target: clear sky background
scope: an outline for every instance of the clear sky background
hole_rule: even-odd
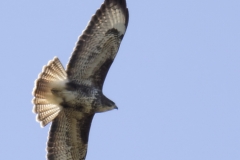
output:
[[[87,160],[240,160],[240,154],[240,4],[240,0],[203,0],[199,1],[187,0],[128,0],[127,2],[130,13],[129,25],[117,56],[108,74],[104,87],[104,93],[118,105],[119,109],[105,113],[100,113],[95,116],[91,127]],[[100,6],[103,0],[47,0],[36,1],[28,0],[10,0],[8,1],[0,1],[0,36],[1,72],[0,95],[1,99],[0,120],[0,159],[9,160],[44,160],[46,154],[45,150],[49,127],[41,128],[35,120],[35,116],[32,112],[32,91],[34,82],[44,65],[55,56],[59,57],[65,67],[78,37],[82,33],[91,17]]]

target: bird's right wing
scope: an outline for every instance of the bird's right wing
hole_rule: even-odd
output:
[[[89,132],[91,124],[94,114],[80,114],[79,116],[79,112],[63,109],[53,121],[51,127],[47,144],[47,159],[50,160],[85,160],[85,159],[87,152],[88,140]]]
[[[77,43],[71,58],[68,64],[67,69],[67,74],[69,79],[75,81],[81,80],[83,83],[85,79],[87,83],[91,82],[95,87],[102,89],[103,84],[108,71],[118,51],[120,44],[125,33],[127,28],[129,15],[126,3],[126,0],[105,0],[101,7],[91,19],[87,27],[80,37]]]

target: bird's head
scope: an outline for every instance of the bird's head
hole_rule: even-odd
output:
[[[114,109],[118,109],[118,108],[115,103],[103,95],[102,94],[101,101],[101,102],[99,106],[98,105],[95,111],[98,112],[102,112],[109,111]]]

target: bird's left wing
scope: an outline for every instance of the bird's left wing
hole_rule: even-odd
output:
[[[63,109],[53,121],[51,127],[47,144],[47,159],[50,160],[85,160],[86,155],[87,153],[88,139],[90,127],[94,114],[90,114],[86,115],[80,113],[81,117],[79,117],[79,113]]]
[[[87,27],[80,37],[77,43],[71,58],[68,64],[67,68],[67,72],[69,80],[76,81],[80,80],[84,82],[85,79],[87,83],[91,83],[97,87],[102,89],[103,84],[108,71],[115,57],[120,45],[122,39],[125,33],[128,23],[128,10],[126,4],[126,0],[105,0],[101,7],[92,18]]]

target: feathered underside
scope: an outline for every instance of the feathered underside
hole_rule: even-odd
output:
[[[125,0],[105,0],[101,7],[91,19],[87,27],[80,37],[77,43],[71,58],[68,64],[67,69],[68,78],[74,81],[78,81],[81,79],[82,82],[90,83],[96,87],[102,89],[105,78],[110,67],[116,55],[122,40],[127,28],[129,15]]]
[[[94,113],[83,113],[83,112],[64,105],[65,100],[57,94],[73,94],[66,88],[71,84],[79,84],[93,87],[100,90],[102,89],[105,78],[110,67],[116,55],[128,24],[128,11],[125,0],[105,0],[101,6],[93,16],[87,27],[80,37],[78,41],[67,66],[66,72],[58,58],[55,58],[46,65],[36,81],[33,93],[34,97],[33,102],[34,105],[33,112],[37,114],[37,121],[39,121],[43,127],[52,122],[47,145],[47,160],[85,160],[87,149],[89,132]],[[80,107],[87,107],[85,106],[77,106]]]
[[[52,122],[51,128],[49,134],[47,145],[47,160],[84,160],[87,152],[88,137],[89,133],[90,127],[94,113],[86,113],[80,112],[74,108],[70,108],[64,105],[63,100],[55,95],[53,91],[64,91],[68,82],[64,69],[58,58],[55,58],[51,61],[49,61],[48,65],[44,66],[42,72],[39,76],[35,83],[35,88],[33,92],[34,97],[33,101],[34,105],[33,112],[37,114],[37,119],[41,124],[42,127],[46,126],[48,123]]]
[[[77,112],[66,111],[62,111],[64,112],[60,112],[58,116],[53,121],[49,134],[47,149],[48,154],[47,155],[48,160],[85,160],[86,154],[87,154],[88,138],[90,127],[94,114],[88,114],[84,115],[82,119],[79,119],[73,118],[75,113]]]

